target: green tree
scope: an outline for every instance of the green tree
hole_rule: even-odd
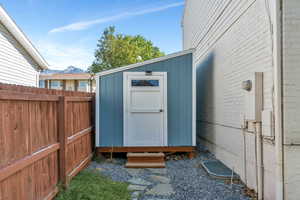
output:
[[[123,66],[139,62],[145,61],[150,59],[159,57],[165,54],[159,50],[159,48],[154,46],[150,40],[146,40],[143,36],[139,35],[133,36],[121,34],[117,34],[115,31],[115,27],[107,27],[104,31],[101,37],[98,41],[97,46],[95,53],[95,60],[89,68],[90,73],[96,73],[101,71]]]

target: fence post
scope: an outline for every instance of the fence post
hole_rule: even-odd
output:
[[[66,164],[67,160],[67,141],[66,122],[66,111],[67,107],[66,103],[65,96],[60,96],[59,99],[58,121],[59,133],[59,141],[60,145],[59,158],[59,172],[60,182],[64,185],[62,186],[67,187],[68,182],[67,175],[67,168]]]

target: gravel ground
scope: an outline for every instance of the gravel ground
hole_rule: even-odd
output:
[[[208,176],[204,170],[200,165],[201,161],[208,160],[215,160],[214,156],[206,151],[201,151],[199,150],[196,157],[191,160],[187,158],[176,160],[177,156],[171,156],[170,160],[166,161],[166,169],[150,170],[152,169],[127,169],[123,167],[126,161],[124,158],[114,158],[114,162],[103,161],[99,163],[95,162],[95,161],[91,163],[90,168],[95,168],[102,174],[111,178],[115,181],[128,182],[133,185],[138,183],[132,183],[132,179],[138,179],[138,181],[145,181],[152,184],[143,187],[147,188],[141,191],[134,192],[132,199],[137,200],[232,200],[238,200],[236,199],[245,200],[249,200],[251,199],[243,195],[243,185],[239,184],[229,184],[222,180],[215,179]],[[167,190],[170,194],[159,195],[164,193],[153,194],[151,192],[156,185],[156,189]],[[158,176],[163,177],[166,184],[160,184],[160,180],[153,180],[152,176]],[[164,185],[168,189],[162,189]]]

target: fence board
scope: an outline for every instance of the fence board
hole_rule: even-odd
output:
[[[82,138],[83,137],[88,134],[90,134],[93,128],[94,127],[90,127],[85,129],[84,129],[81,131],[77,133],[76,134],[69,137],[68,138],[67,144],[68,144],[72,143],[78,139]]]
[[[58,191],[57,186],[58,182],[61,182],[67,186],[68,182],[75,175],[88,164],[91,159],[93,147],[92,140],[94,136],[94,124],[92,114],[93,112],[94,94],[90,93],[63,91],[44,89],[2,84],[0,82],[0,153],[1,157],[0,162],[0,200],[52,200]]]
[[[23,158],[14,163],[11,164],[6,167],[2,168],[0,172],[0,181],[1,181],[12,175],[18,171],[30,165],[47,156],[53,152],[57,151],[59,148],[59,143],[51,145],[49,147],[42,149],[42,150],[31,155]]]
[[[53,95],[37,94],[25,93],[21,93],[13,92],[5,90],[1,90],[0,97],[1,100],[12,100],[29,101],[58,101],[58,96]]]
[[[6,90],[18,92],[25,93],[45,94],[51,95],[64,96],[85,97],[89,97],[94,96],[90,94],[92,93],[73,91],[66,91],[50,89],[42,88],[38,88],[23,86],[7,84],[0,83],[0,90]]]

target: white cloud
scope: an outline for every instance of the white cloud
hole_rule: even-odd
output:
[[[166,10],[170,8],[178,7],[184,5],[184,2],[178,2],[159,7],[151,8],[133,12],[124,12],[120,14],[101,18],[94,20],[77,22],[64,26],[56,28],[53,29],[49,31],[49,33],[53,33],[69,31],[75,31],[87,29],[94,25],[101,24],[113,21],[115,21],[129,17],[136,16],[144,15],[146,14],[158,12]]]
[[[51,41],[39,41],[38,43],[37,41],[37,46],[41,53],[45,58],[49,64],[51,69],[64,69],[68,66],[72,65],[83,69],[87,69],[87,67],[91,65],[94,59],[94,55],[92,51],[88,48],[83,46],[84,45],[73,46],[75,45],[69,45],[65,46]]]

